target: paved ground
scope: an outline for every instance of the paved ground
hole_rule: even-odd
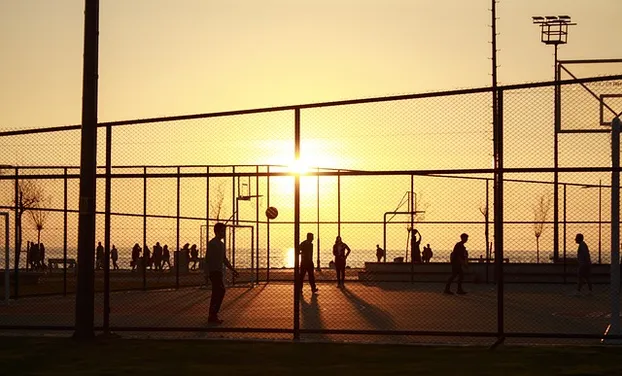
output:
[[[380,283],[368,284],[352,282],[342,289],[329,282],[319,284],[320,293],[314,296],[306,284],[301,303],[300,316],[302,329],[398,330],[429,331],[495,332],[497,328],[497,298],[495,285],[465,285],[470,294],[462,296],[448,296],[441,293],[443,286],[437,283]],[[505,332],[577,333],[601,335],[609,324],[609,296],[606,286],[596,286],[593,296],[570,296],[574,286],[521,284],[505,286]],[[204,288],[191,287],[178,290],[135,291],[111,293],[110,328],[121,327],[206,328],[210,291]],[[272,283],[253,286],[238,286],[229,288],[220,314],[224,321],[223,328],[255,328],[292,329],[294,320],[292,285],[283,283]],[[73,297],[48,296],[18,299],[8,305],[0,304],[0,325],[73,325],[75,301]],[[429,342],[492,343],[495,339],[416,336],[418,337],[366,335],[305,334],[302,339],[325,340],[404,342]],[[291,334],[268,334],[169,332],[168,336],[201,338],[208,337],[291,338]],[[99,293],[96,297],[96,325],[101,325],[103,314],[103,296]],[[521,342],[533,343],[539,341],[528,339]],[[592,339],[580,343],[599,343]]]

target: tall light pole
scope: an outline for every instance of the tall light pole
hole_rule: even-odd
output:
[[[556,83],[559,79],[558,48],[559,44],[566,44],[568,35],[568,27],[577,24],[571,22],[570,16],[564,15],[559,16],[532,16],[533,23],[541,27],[541,42],[545,44],[554,46],[554,79],[556,82],[554,94],[555,98],[554,123],[555,121],[554,142],[554,214],[554,263],[559,260],[559,175],[557,170],[559,165],[558,154],[558,134],[561,128],[560,86]]]

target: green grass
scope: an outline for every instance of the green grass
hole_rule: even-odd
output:
[[[99,339],[91,343],[82,343],[66,338],[32,337],[0,337],[0,373],[4,375],[243,375],[308,375],[323,376],[335,374],[344,375],[496,375],[611,375],[622,374],[622,359],[619,348],[593,347],[502,347],[492,351],[482,347],[439,347],[417,346],[256,342],[205,340],[161,340]]]

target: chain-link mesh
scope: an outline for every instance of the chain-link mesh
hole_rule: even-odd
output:
[[[105,330],[171,332],[176,336],[282,338],[408,342],[489,342],[500,336],[557,337],[584,335],[594,344],[610,322],[609,284],[611,232],[610,137],[608,133],[559,133],[557,166],[555,156],[555,86],[502,88],[503,156],[503,218],[495,218],[493,152],[492,93],[483,90],[443,95],[414,96],[392,100],[309,107],[215,117],[190,117],[185,120],[129,123],[111,127],[110,212],[106,213],[105,127],[99,127],[96,234],[94,286],[96,326]],[[2,210],[10,213],[11,273],[11,304],[0,307],[3,325],[68,328],[74,324],[79,210],[79,132],[11,135],[0,138],[12,166],[1,169]],[[585,95],[586,85],[594,90],[618,80],[565,85],[561,88],[562,130],[579,130],[599,112],[581,109],[597,99]],[[228,225],[222,242],[225,255],[237,273],[210,267],[206,261],[217,221]],[[582,233],[591,255],[592,295],[586,285],[577,297],[578,258],[576,236]],[[295,294],[294,280],[297,250],[309,233],[313,235],[310,258],[299,259],[305,272],[301,295]],[[299,206],[296,212],[294,163],[296,110],[300,112],[300,149]],[[463,233],[469,235],[465,244],[468,267],[458,267],[454,250]],[[220,311],[209,305],[221,280],[226,292]],[[464,277],[463,285],[446,285],[451,275]],[[110,221],[110,250],[105,250],[107,213]],[[592,171],[569,172],[566,167],[596,168]],[[268,219],[266,212],[270,207],[278,209],[278,216]],[[502,238],[503,263],[494,243]],[[58,142],[68,153],[51,153]],[[495,234],[495,224],[502,223],[503,235]],[[51,152],[33,153],[28,145]],[[499,267],[503,266],[503,284],[499,285]]]

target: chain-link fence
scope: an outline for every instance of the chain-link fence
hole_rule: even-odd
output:
[[[552,83],[499,87],[502,154],[496,147],[490,88],[288,107],[102,124],[99,128],[95,268],[92,272],[95,295],[95,324],[98,330],[133,333],[146,331],[193,337],[216,336],[410,342],[489,342],[504,338],[521,342],[575,340],[597,343],[612,321],[611,284],[611,145],[609,131],[601,126],[600,112],[582,111],[581,106],[600,106],[596,98],[582,99],[586,89],[619,87],[621,75],[561,82],[561,102]],[[79,132],[73,127],[52,132],[44,130],[2,132],[0,147],[7,152],[0,178],[3,194],[1,211],[9,213],[10,260],[0,262],[7,276],[1,298],[10,303],[0,307],[1,329],[67,329],[73,327],[78,264],[79,170]],[[590,284],[577,293],[577,275],[587,276],[577,255],[577,233],[583,234],[591,255]],[[210,252],[220,243],[234,271],[209,266]],[[588,132],[567,134],[556,130],[555,103],[564,108],[560,131],[574,127]],[[603,116],[617,115],[622,109],[610,100]],[[227,292],[218,310],[217,297],[221,279]],[[464,279],[464,286],[445,285],[453,274]],[[495,167],[495,156],[503,162],[503,178],[496,183],[500,169]],[[227,224],[222,236],[215,236],[214,223]],[[301,291],[295,288],[294,279],[305,270]],[[110,160],[106,161],[106,136],[111,138]],[[311,246],[298,246],[312,233]],[[502,201],[495,200],[496,188],[502,188]]]

